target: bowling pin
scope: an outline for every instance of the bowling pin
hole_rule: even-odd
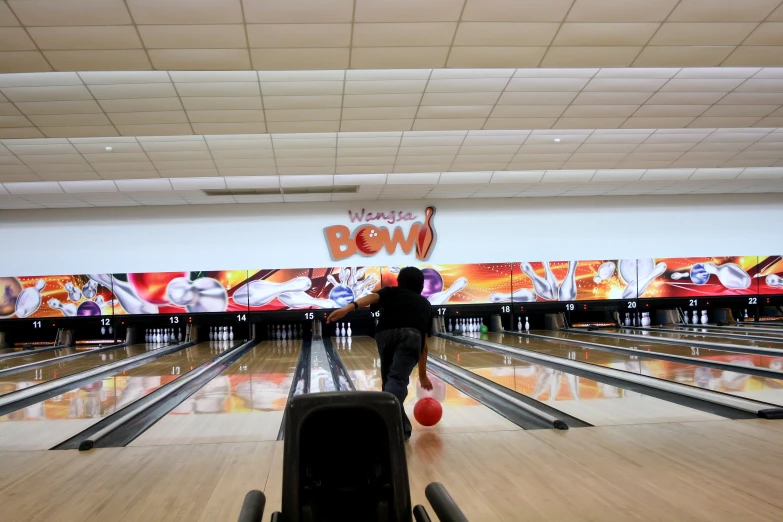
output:
[[[150,335],[149,333],[149,329],[145,329],[145,337],[144,335],[145,342],[149,342]]]
[[[164,332],[162,336],[162,341],[165,342],[163,343],[168,342],[169,338],[167,329],[164,329]]]
[[[178,329],[177,332],[177,340],[178,342],[182,342],[182,329]]]
[[[209,328],[209,339],[210,341],[214,340],[214,329],[211,325]]]
[[[345,323],[342,323],[341,332],[341,336],[344,337],[346,336],[347,332],[345,327]]]
[[[448,320],[447,329],[450,334],[453,330],[453,319]]]
[[[82,297],[82,293],[79,289],[74,286],[72,282],[67,282],[63,285],[68,295],[69,300],[76,302],[80,301]]]
[[[288,330],[288,338],[291,339],[293,338],[293,335],[291,326],[290,324],[287,326]]]
[[[176,305],[185,307],[187,311],[194,313],[219,312],[225,312],[228,304],[228,296],[225,287],[218,280],[208,277],[202,277],[192,281],[187,277],[180,277],[171,280],[166,289],[166,295],[170,302]]]
[[[51,298],[47,303],[50,308],[60,310],[64,316],[69,317],[75,317],[77,314],[77,306],[71,303],[63,303],[55,298]]]
[[[776,287],[783,288],[783,278],[775,274],[771,274],[766,276],[765,281],[768,286],[772,287]]]
[[[229,340],[233,340],[234,338],[233,326],[231,326],[229,332]]]
[[[255,280],[237,289],[231,298],[238,304],[246,306],[259,307],[267,304],[282,294],[288,292],[303,292],[309,290],[312,285],[311,279],[301,276],[282,283],[277,283],[264,280]]]
[[[435,212],[434,207],[427,207],[425,210],[425,218],[416,238],[415,251],[416,258],[423,261],[428,259],[434,248],[436,240],[436,234],[431,222]]]
[[[650,272],[643,276],[639,273],[639,279],[630,281],[622,294],[622,299],[635,299],[644,294],[644,293],[651,282],[657,277],[664,273],[667,267],[666,263],[662,262],[654,266],[654,267]]]
[[[335,337],[340,337],[340,327],[339,323],[336,323],[335,333]]]
[[[45,281],[42,279],[37,281],[34,287],[26,288],[20,292],[16,299],[15,313],[18,318],[24,318],[29,316],[38,310],[42,302],[41,293],[46,285]]]
[[[671,273],[670,278],[674,280],[678,280],[690,277],[690,272],[681,272],[677,273]]]
[[[350,338],[352,335],[351,323],[349,321],[347,331],[347,336]]]
[[[707,273],[716,275],[723,286],[730,289],[744,289],[749,287],[751,283],[751,277],[739,265],[732,263],[728,263],[718,266],[712,263],[704,263],[704,267]]]
[[[512,293],[491,293],[488,300],[492,303],[519,302],[532,302],[536,301],[536,294],[528,289],[524,288],[516,290]]]
[[[630,313],[626,312],[625,317],[625,323],[624,321],[625,326],[631,326],[631,322]]]
[[[517,330],[521,332],[523,327],[522,324],[522,322],[521,315],[518,319]]]
[[[88,274],[89,278],[99,284],[112,291],[119,301],[121,306],[130,314],[158,314],[158,307],[143,300],[138,296],[135,290],[130,283],[119,280],[111,274]]]
[[[529,321],[527,315],[525,318],[525,330],[529,335],[530,326]]]
[[[748,311],[746,308],[744,311],[744,318],[747,319],[749,318]]]
[[[560,287],[558,296],[560,301],[574,301],[577,295],[577,287],[575,279],[575,272],[578,261],[569,261],[567,274]]]
[[[447,303],[452,296],[466,287],[468,282],[466,278],[460,276],[448,289],[434,293],[427,297],[432,305],[442,305]]]
[[[526,262],[522,262],[520,265],[520,270],[532,280],[536,294],[546,300],[551,300],[555,298],[558,288],[552,289],[548,281],[537,274],[530,263]]]
[[[547,261],[543,263],[545,271],[545,278],[556,298],[559,293],[559,289],[560,283],[554,275],[551,269],[551,262]]]
[[[696,310],[694,310],[692,314],[692,324],[698,324],[699,322],[699,318],[698,311]]]
[[[689,315],[687,311],[686,310],[683,314],[683,319],[685,324],[688,324],[689,322]]]
[[[705,325],[708,324],[709,321],[708,316],[708,312],[707,310],[703,310],[701,313],[701,324]]]
[[[88,299],[92,299],[96,297],[97,293],[97,282],[93,280],[89,280],[84,286],[81,291],[84,298]]]
[[[615,263],[611,261],[607,261],[600,265],[596,274],[593,279],[594,283],[598,284],[610,278],[614,274],[616,267]]]

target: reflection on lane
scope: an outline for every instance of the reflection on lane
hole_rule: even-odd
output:
[[[666,354],[742,365],[746,366],[779,370],[783,369],[783,354],[780,357],[710,349],[696,346],[691,347],[678,344],[667,344],[659,342],[645,342],[650,336],[640,336],[636,339],[627,339],[573,332],[548,332],[547,335],[560,338],[578,340],[642,351],[658,352]]]
[[[7,450],[14,449],[48,449],[85,429],[127,405],[141,398],[178,377],[191,371],[209,359],[230,348],[234,344],[213,342],[195,345],[148,362],[142,365],[87,384],[41,402],[0,417],[0,448]]]
[[[122,347],[104,352],[91,354],[77,358],[55,363],[6,376],[0,377],[0,396],[11,392],[55,379],[65,377],[73,374],[92,369],[99,366],[121,360],[153,350],[160,348],[160,345],[151,345],[140,344]]]
[[[733,371],[727,371],[686,364],[646,358],[641,350],[639,355],[628,355],[604,351],[556,341],[546,341],[538,339],[525,339],[517,335],[490,333],[486,335],[489,341],[566,358],[654,377],[689,385],[762,401],[783,406],[783,381],[750,375]],[[728,362],[748,366],[755,366],[744,354],[734,354]],[[556,332],[537,332],[551,335]],[[608,338],[601,338],[603,343]]]
[[[701,420],[718,420],[722,418],[625,389],[609,385],[544,366],[525,362],[509,357],[476,348],[446,339],[438,338],[432,344],[432,351],[445,360],[473,372],[494,382],[545,403],[568,414],[595,425],[610,425],[640,423],[656,423]],[[524,342],[520,348],[529,348]],[[576,358],[575,354],[569,354],[569,358]]]
[[[16,367],[27,364],[45,361],[53,358],[76,353],[75,349],[71,347],[67,347],[61,349],[42,351],[44,352],[28,351],[27,350],[26,355],[19,355],[19,356],[6,359],[0,359],[0,370]]]
[[[426,391],[418,383],[418,369],[414,369],[408,387],[408,395],[405,401],[405,410],[414,428],[414,439],[423,435],[428,436],[440,433],[462,433],[510,430],[519,430],[519,427],[467,395],[431,374],[429,376],[433,384],[433,391]],[[355,337],[346,339],[331,338],[335,349],[342,360],[357,390],[372,391],[380,391],[382,387],[379,355],[374,339],[366,337]],[[413,415],[413,409],[417,401],[425,397],[435,397],[443,406],[443,417],[437,425],[429,428],[418,424]],[[436,338],[430,338],[431,351]]]
[[[729,334],[733,336],[756,336],[783,339],[783,330],[774,330],[757,328],[728,328],[712,327],[708,326],[699,328],[682,327],[669,325],[671,326],[659,327],[674,332],[700,334],[705,334],[713,336],[721,336],[725,334]]]
[[[301,340],[279,339],[259,343],[217,376],[133,441],[132,446],[276,440],[300,352]]]
[[[644,331],[624,329],[616,330],[604,330],[609,333],[613,332],[638,336],[642,338],[646,337],[664,339],[675,339],[696,342],[707,342],[728,344],[740,346],[754,346],[777,349],[783,351],[783,342],[773,340],[745,339],[739,339],[723,336],[715,332],[699,332],[693,331],[687,332],[672,331],[674,332]]]

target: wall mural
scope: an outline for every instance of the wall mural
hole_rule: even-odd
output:
[[[129,273],[0,277],[0,319],[156,314],[207,313],[243,311],[320,309],[338,308],[383,286],[394,286],[400,267],[355,266],[342,267]],[[558,261],[527,261],[507,263],[449,264],[421,264],[425,277],[424,294],[433,305],[547,302],[556,301],[630,300],[640,298],[698,298],[712,296],[783,295],[783,255],[772,256],[754,256]]]

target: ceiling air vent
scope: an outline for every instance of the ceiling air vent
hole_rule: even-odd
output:
[[[356,185],[347,185],[345,186],[324,186],[302,187],[267,188],[261,189],[205,189],[201,192],[208,196],[242,196],[265,195],[275,195],[286,194],[290,195],[297,194],[322,194],[345,193],[356,193],[359,187]]]

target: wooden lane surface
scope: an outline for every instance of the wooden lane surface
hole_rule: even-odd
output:
[[[783,519],[783,424],[776,421],[751,420],[585,428],[563,432],[551,430],[458,433],[413,440],[407,447],[412,500],[427,505],[423,488],[431,481],[442,481],[471,521],[535,521],[556,520],[649,521],[672,520],[728,521],[745,520],[777,521]],[[264,521],[280,506],[283,442],[247,442],[157,447],[153,446],[101,449],[88,452],[0,452],[0,491],[4,520],[115,521],[236,521],[245,492],[259,488],[269,496]]]
[[[236,361],[228,368],[132,442],[131,446],[210,443],[223,442],[274,441],[277,437],[301,346],[301,340],[264,340]]]
[[[414,369],[408,387],[408,394],[404,406],[413,426],[413,438],[424,436],[437,436],[447,433],[508,430],[519,430],[520,428],[505,418],[432,375],[430,375],[434,388],[432,393],[422,389],[418,382],[418,369]],[[362,390],[380,391],[382,386],[377,348],[374,339],[367,337],[353,337],[350,350],[339,348],[337,352],[343,361],[357,389]],[[413,417],[413,408],[420,398],[434,396],[443,406],[443,416],[439,423],[431,427],[421,426]],[[334,347],[338,347],[333,338]]]
[[[135,355],[149,352],[147,344],[137,344],[118,348],[105,352],[90,354],[81,357],[47,365],[40,368],[32,369],[10,375],[0,377],[0,396],[16,390],[91,369],[101,365],[125,359]]]
[[[529,363],[442,338],[431,339],[431,350],[451,363],[460,366],[508,388],[545,403],[550,406],[594,425],[662,423],[703,420],[721,420],[721,417],[642,394],[542,366]]]
[[[131,369],[106,377],[4,416],[0,418],[0,449],[8,450],[19,449],[48,449],[78,433],[109,415],[180,376],[189,372],[234,344],[201,343],[196,345],[174,352]]]
[[[42,351],[38,352],[34,351],[27,351],[25,355],[21,355],[7,359],[0,359],[0,370],[11,368],[27,364],[45,361],[53,358],[76,353],[76,349],[72,347],[61,348],[61,349]]]
[[[677,382],[682,384],[714,390],[741,397],[783,406],[783,380],[771,379],[749,375],[741,372],[719,370],[697,365],[667,361],[645,357],[644,351],[639,350],[638,355],[610,352],[597,349],[568,344],[557,340],[549,341],[533,338],[525,338],[512,334],[489,333],[485,334],[488,341],[565,358],[631,372]],[[607,337],[598,342],[607,344]],[[740,361],[744,354],[736,354]]]

